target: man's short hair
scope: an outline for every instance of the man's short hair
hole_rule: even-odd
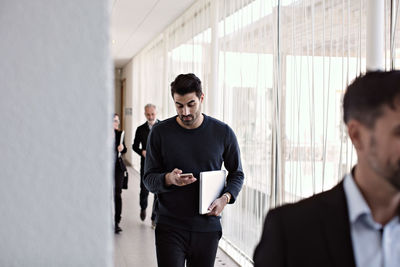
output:
[[[200,79],[195,75],[192,73],[190,73],[186,74],[179,74],[171,84],[171,93],[172,97],[173,97],[175,93],[176,93],[183,96],[184,95],[190,93],[195,92],[197,97],[200,98],[203,93]]]
[[[373,128],[375,123],[376,119],[382,115],[382,109],[384,105],[388,105],[391,109],[395,110],[395,102],[400,95],[400,71],[391,71],[387,72],[377,71],[369,72],[356,78],[348,87],[343,99],[343,119],[346,124],[350,119],[354,119],[360,122],[369,128]]]
[[[156,105],[149,103],[145,105],[144,109],[151,108],[152,108],[156,109]]]

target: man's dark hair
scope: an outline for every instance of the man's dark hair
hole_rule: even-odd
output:
[[[400,71],[391,71],[387,72],[377,71],[369,72],[356,78],[348,87],[343,99],[343,117],[345,124],[351,119],[355,119],[357,120],[369,128],[373,128],[377,118],[382,115],[382,106],[387,105],[394,111],[396,98],[400,96]]]
[[[190,93],[195,92],[197,97],[200,98],[203,93],[200,79],[195,75],[192,73],[190,73],[186,74],[179,74],[171,84],[171,94],[173,98],[174,94],[175,93],[176,93],[183,96],[184,95]]]

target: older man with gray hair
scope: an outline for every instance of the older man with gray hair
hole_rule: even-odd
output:
[[[140,178],[141,176],[140,189],[140,208],[141,206],[140,217],[143,222],[146,217],[146,209],[148,205],[148,198],[149,192],[143,183],[144,167],[146,152],[147,139],[151,129],[158,121],[156,118],[157,114],[156,105],[148,103],[144,108],[144,114],[147,121],[143,124],[138,127],[136,131],[134,141],[132,146],[133,150],[141,157]],[[154,229],[156,222],[156,213],[155,213],[157,202],[157,195],[154,195],[154,199],[152,213],[151,218],[152,222],[152,226]]]

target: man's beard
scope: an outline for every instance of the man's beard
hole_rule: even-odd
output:
[[[397,165],[394,170],[392,170],[390,174],[387,178],[390,183],[395,187],[397,191],[400,191],[400,159],[397,163]]]
[[[194,116],[190,114],[191,115],[180,115],[179,117],[182,123],[186,125],[192,125],[194,121]],[[188,120],[186,120],[184,119],[187,118],[192,118]]]
[[[370,142],[371,154],[374,158],[370,158],[370,163],[372,167],[378,175],[383,176],[383,178],[387,180],[392,186],[394,186],[397,191],[400,191],[400,160],[397,161],[397,163],[388,165],[386,166],[378,160],[377,155],[376,148],[378,145],[374,136],[372,136]]]

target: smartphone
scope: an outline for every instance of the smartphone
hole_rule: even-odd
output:
[[[186,178],[191,177],[194,175],[191,173],[184,173],[180,174],[181,179],[182,178]]]

